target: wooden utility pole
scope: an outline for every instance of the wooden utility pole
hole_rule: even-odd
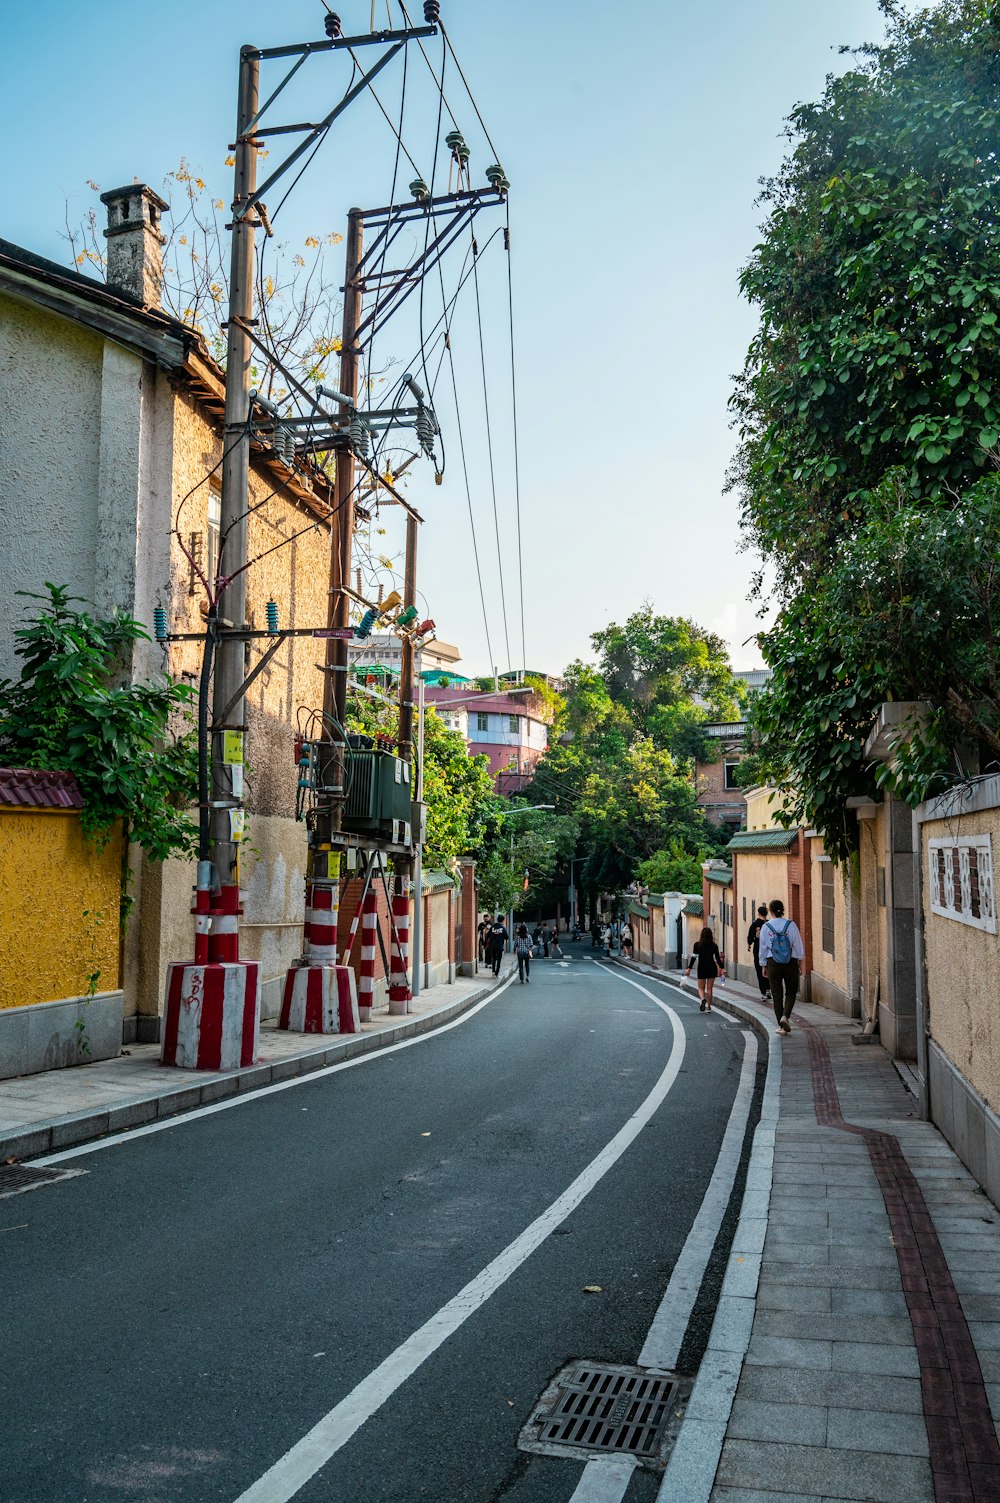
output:
[[[220,520],[220,576],[231,580],[221,593],[218,615],[224,627],[217,648],[214,673],[211,772],[211,822],[212,856],[220,889],[218,905],[222,918],[213,919],[209,952],[212,961],[238,960],[239,860],[239,831],[233,829],[243,805],[244,700],[240,692],[245,674],[245,642],[225,635],[226,626],[241,632],[246,626],[246,578],[250,437],[248,419],[252,347],[249,333],[254,313],[254,250],[255,212],[240,212],[256,186],[257,149],[246,133],[258,110],[259,53],[253,47],[243,47],[240,58],[233,213]]]

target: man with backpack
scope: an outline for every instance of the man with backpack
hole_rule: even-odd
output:
[[[779,898],[769,903],[770,916],[760,930],[759,953],[760,966],[768,978],[779,1034],[785,1035],[791,1033],[790,1018],[798,991],[800,975],[800,963],[804,958],[804,946],[799,929],[793,920],[784,918],[784,904]]]

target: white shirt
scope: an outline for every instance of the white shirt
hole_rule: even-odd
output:
[[[772,926],[776,924],[782,926],[777,932],[783,932],[787,921],[787,932],[792,958],[800,961],[804,959],[804,945],[798,928],[793,920],[771,918],[764,923],[760,935],[759,961],[762,968],[771,956],[772,946],[777,931]]]

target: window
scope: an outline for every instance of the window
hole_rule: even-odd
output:
[[[821,863],[821,912],[822,950],[833,958],[835,954],[835,915],[834,870],[832,862],[828,860]]]
[[[217,486],[213,479],[210,486],[207,508],[207,547],[205,565],[205,575],[214,593],[216,576],[219,564],[219,545],[221,522],[221,484]]]
[[[483,732],[487,731],[489,727],[489,717],[487,712],[477,712],[477,727],[478,731]]]
[[[517,735],[520,733],[520,717],[516,715],[510,715],[508,726],[510,733]]]
[[[727,761],[724,765],[724,786],[726,790],[737,790],[739,786],[736,780],[736,773],[739,766],[739,761]]]
[[[937,838],[929,840],[929,888],[932,912],[992,933],[997,932],[993,885],[991,836],[987,835],[976,836]]]

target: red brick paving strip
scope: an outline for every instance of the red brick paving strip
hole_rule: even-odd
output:
[[[808,1042],[817,1123],[864,1137],[886,1206],[920,1367],[922,1398],[936,1503],[997,1503],[1000,1498],[1000,1449],[977,1354],[946,1259],[921,1190],[893,1135],[845,1122],[828,1047],[821,1033],[803,1019],[800,1023]]]

